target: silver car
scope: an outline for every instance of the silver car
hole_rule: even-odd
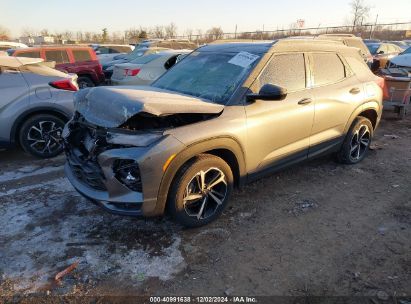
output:
[[[65,171],[72,185],[83,195],[111,212],[129,215],[158,216],[166,211],[183,225],[191,227],[204,225],[217,218],[226,206],[233,188],[289,165],[328,153],[336,153],[338,160],[346,164],[356,164],[365,158],[382,113],[382,79],[373,75],[357,49],[323,40],[281,40],[272,42],[214,44],[201,47],[186,57],[149,87],[107,87],[81,91],[76,96],[74,118],[67,124],[63,135],[67,157]]]
[[[177,63],[184,56],[191,52],[190,50],[169,50],[142,56],[128,63],[118,64],[115,65],[113,74],[111,78],[111,83],[114,85],[149,85],[156,80],[163,74]]]
[[[49,64],[44,63],[42,59],[32,58],[0,56],[0,146],[9,147],[16,144],[21,146],[25,151],[37,157],[44,158],[50,158],[59,154],[63,151],[61,136],[64,125],[73,114],[73,95],[78,88],[76,75],[69,75],[51,68]]]

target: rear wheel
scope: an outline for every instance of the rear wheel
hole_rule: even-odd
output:
[[[37,157],[44,158],[51,158],[60,154],[63,150],[63,145],[61,137],[65,122],[59,118],[55,116],[47,114],[39,114],[41,115],[36,115],[28,119],[21,127],[19,135],[19,140],[22,147],[25,151]]]
[[[342,147],[337,156],[339,162],[347,164],[354,164],[358,163],[364,159],[369,150],[371,143],[373,135],[373,128],[372,124],[370,120],[364,117],[357,117],[354,121],[347,134]]]
[[[77,82],[80,90],[81,89],[82,89],[90,87],[94,87],[95,85],[93,81],[88,77],[84,76],[80,76],[79,78],[78,76]]]
[[[169,197],[168,208],[169,213],[181,224],[187,227],[197,227],[202,226],[211,222],[220,216],[226,205],[233,188],[233,175],[231,169],[225,161],[216,156],[203,154],[197,157],[183,166],[177,175],[172,185]]]

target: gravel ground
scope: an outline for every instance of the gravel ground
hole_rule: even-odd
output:
[[[11,296],[32,294],[41,295],[113,296],[152,295],[211,295],[348,296],[411,297],[411,118],[401,121],[387,114],[375,136],[374,148],[361,164],[354,166],[339,165],[330,157],[322,158],[291,168],[251,184],[236,192],[222,218],[206,227],[188,230],[182,228],[167,219],[137,219],[107,214],[78,195],[63,176],[63,156],[52,160],[36,160],[17,150],[0,151],[0,277],[0,295]],[[56,284],[53,276],[77,261],[78,267]]]

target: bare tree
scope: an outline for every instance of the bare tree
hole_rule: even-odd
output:
[[[9,40],[10,38],[10,30],[7,28],[0,25],[0,40]]]
[[[32,37],[37,36],[37,31],[35,31],[35,30],[31,28],[26,27],[24,28],[23,28],[21,32],[21,36],[26,37]]]
[[[368,18],[371,7],[364,1],[366,0],[354,0],[350,3],[351,9],[351,20],[353,27],[353,28],[360,25]]]
[[[165,38],[175,38],[177,35],[177,26],[173,23],[168,24],[170,25],[165,26]]]
[[[68,30],[67,30],[63,32],[62,35],[62,39],[66,40],[70,41],[68,40],[73,40],[73,32],[72,32]]]
[[[84,36],[82,31],[77,31],[76,34],[76,40],[80,42],[83,42],[84,40]]]
[[[107,41],[108,37],[108,30],[107,28],[103,28],[102,31],[102,36],[101,34],[102,40],[103,43]]]
[[[156,25],[158,26],[155,26],[152,30],[152,34],[154,38],[164,38],[165,34],[164,31],[164,27],[162,26]]]
[[[207,35],[209,40],[213,41],[214,40],[222,39],[224,35],[224,33],[221,27],[215,27],[208,29],[206,33]]]
[[[126,38],[129,42],[136,43],[140,40],[139,36],[141,31],[139,29],[135,28],[130,28],[129,30],[125,31],[125,34]]]
[[[87,42],[92,42],[92,38],[93,34],[92,32],[85,32],[84,35],[84,41]]]
[[[189,28],[187,30],[186,28],[185,35],[187,36],[188,40],[192,40],[193,33],[193,29]]]
[[[47,29],[43,29],[40,31],[40,35],[43,36],[50,36],[50,35]]]

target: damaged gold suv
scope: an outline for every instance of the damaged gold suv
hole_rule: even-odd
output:
[[[63,134],[67,159],[65,170],[72,185],[84,196],[113,213],[140,216],[157,216],[167,212],[183,225],[191,227],[207,224],[219,216],[227,204],[233,188],[294,163],[327,153],[336,153],[341,163],[352,164],[360,162],[366,155],[382,112],[382,100],[381,79],[373,75],[365,63],[358,49],[327,41],[279,40],[280,41],[214,44],[201,47],[185,58],[149,87],[104,87],[82,90],[75,96],[75,115],[66,126]]]

